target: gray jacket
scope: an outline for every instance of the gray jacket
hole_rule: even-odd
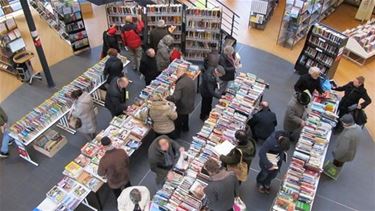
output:
[[[159,73],[160,72],[167,68],[170,63],[170,54],[172,49],[169,47],[173,44],[174,38],[169,35],[165,35],[161,41],[159,42],[157,51],[156,58],[158,69]]]
[[[94,104],[92,99],[89,93],[85,92],[83,92],[81,96],[76,100],[73,106],[72,115],[72,116],[77,117],[81,119],[82,125],[78,130],[83,133],[95,133],[96,131],[97,126],[96,121],[96,116],[94,110]]]
[[[189,114],[194,110],[196,91],[196,86],[194,82],[191,78],[186,75],[184,75],[177,80],[175,90],[172,96],[169,96],[167,99],[175,103],[177,108],[177,113],[180,114],[184,115]]]
[[[284,118],[284,130],[287,132],[293,132],[298,129],[300,129],[301,123],[303,120],[302,118],[304,114],[305,110],[305,106],[298,103],[296,98],[294,95],[291,100],[289,102],[287,106],[287,109]]]
[[[352,161],[354,158],[356,153],[357,147],[360,141],[362,134],[362,130],[359,125],[353,124],[355,125],[346,128],[340,133],[336,139],[336,143],[335,147],[333,151],[333,155],[334,159],[339,161],[342,162]]]

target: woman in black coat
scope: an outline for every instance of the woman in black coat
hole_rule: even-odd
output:
[[[112,25],[108,30],[103,32],[103,40],[102,55],[101,55],[103,59],[107,54],[107,51],[111,48],[113,48],[120,52],[120,50],[118,42],[116,37],[117,29],[115,25]]]
[[[353,105],[357,104],[357,109],[363,109],[369,105],[372,101],[368,94],[366,89],[364,87],[364,83],[365,79],[363,76],[359,76],[352,81],[345,85],[340,87],[334,87],[334,90],[339,91],[344,91],[344,95],[339,104],[339,116],[341,117],[347,113],[351,112],[350,111],[349,107]],[[362,98],[365,101],[359,104],[359,102]]]
[[[112,48],[111,47],[108,51],[108,55],[110,56],[106,62],[105,65],[103,73],[106,78],[108,76],[106,83],[109,84],[110,84],[113,78],[118,77],[120,77],[119,78],[124,76],[123,69],[123,62],[117,57],[118,53],[116,49]]]

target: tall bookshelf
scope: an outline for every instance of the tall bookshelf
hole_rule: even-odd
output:
[[[285,10],[284,8],[284,13],[280,27],[278,36],[277,43],[285,47],[292,48],[300,41],[307,36],[310,27],[314,24],[319,22],[333,12],[335,8],[337,0],[287,0]]]
[[[186,21],[185,31],[185,54],[186,52],[185,59],[192,61],[203,61],[204,59],[211,50],[211,44],[216,44],[217,48],[219,48],[221,44],[221,28],[222,12],[220,8],[205,9],[195,8],[189,8],[186,10],[185,23]]]
[[[125,17],[128,16],[136,17],[139,15],[143,14],[142,8],[138,6],[135,2],[123,1],[119,1],[121,2],[116,2],[109,4],[106,6],[106,10],[108,25],[116,24],[117,25],[121,25],[125,24]]]
[[[329,78],[333,78],[347,42],[349,38],[345,35],[325,25],[317,23],[312,26],[309,31],[307,37],[304,47],[295,65],[295,69],[298,73],[302,74],[307,73],[309,68],[313,66],[316,66],[320,68],[323,74],[327,75]]]
[[[86,48],[90,47],[87,33],[81,11],[80,6],[78,1],[72,1],[66,2],[58,0],[53,1],[49,2],[45,2],[40,0],[31,0],[30,3],[31,5],[50,26],[58,33],[60,37],[68,43],[72,48],[73,52],[79,51]]]
[[[162,19],[163,20],[164,20],[166,25],[172,25],[177,27],[171,35],[174,37],[174,45],[179,47],[181,48],[180,44],[182,43],[183,39],[182,40],[183,22],[183,5],[181,4],[157,4],[153,5],[147,5],[146,10],[146,15],[147,29],[148,33],[157,26],[157,22]]]
[[[4,19],[0,24],[0,43],[1,47],[0,66],[0,70],[16,75],[17,73],[14,62],[12,60],[15,53],[25,48],[25,44],[22,37],[21,38],[21,33],[17,26],[17,25],[14,18],[7,18],[9,19]]]

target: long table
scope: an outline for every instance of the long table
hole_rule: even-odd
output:
[[[70,108],[64,109],[60,114],[55,116],[50,122],[30,138],[24,140],[17,134],[13,131],[10,131],[9,135],[14,139],[17,146],[17,151],[19,152],[19,156],[25,160],[38,167],[38,163],[33,160],[28,152],[27,147],[29,145],[50,128],[54,125],[72,134],[77,132],[69,126],[68,121],[68,115],[72,108],[73,107],[68,107]],[[99,89],[102,85],[106,83],[106,80],[103,80],[95,84],[95,85],[89,92],[93,98],[94,102],[104,107],[104,103],[100,97]],[[130,63],[125,57],[119,56],[124,62],[124,68]],[[107,59],[107,57],[99,62],[103,64]],[[91,69],[89,67],[88,71]]]

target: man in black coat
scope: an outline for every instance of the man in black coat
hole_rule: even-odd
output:
[[[225,91],[228,84],[228,82],[233,81],[235,78],[236,67],[235,66],[235,52],[233,47],[231,46],[226,46],[223,51],[223,54],[220,55],[219,64],[220,65],[224,68],[225,72],[225,74],[219,78],[222,82],[221,81],[219,92],[220,93],[222,94]]]
[[[363,109],[367,107],[372,101],[367,92],[367,91],[364,86],[365,79],[363,76],[359,76],[352,81],[345,85],[340,87],[334,87],[333,89],[337,91],[344,91],[344,95],[339,104],[339,116],[341,117],[346,114],[350,112],[349,106],[350,107],[356,104],[356,108],[352,108],[355,109]],[[359,102],[362,98],[364,100],[363,102],[359,104]]]
[[[189,77],[185,73],[185,69],[179,67],[176,72],[178,78],[173,95],[169,96],[167,99],[175,103],[177,110],[178,118],[175,120],[176,132],[178,136],[183,130],[184,132],[189,131],[189,114],[194,110],[196,91],[196,87],[194,81]]]
[[[203,75],[202,80],[200,87],[200,92],[202,97],[201,110],[200,119],[203,121],[207,119],[212,108],[212,103],[213,97],[220,98],[221,96],[222,95],[215,91],[218,87],[218,77],[224,76],[225,72],[225,71],[223,67],[219,65],[218,67],[214,68],[212,67],[207,69]]]
[[[110,110],[112,116],[117,116],[123,114],[126,110],[127,109],[126,102],[126,89],[129,83],[129,80],[125,77],[117,78],[116,76],[111,82],[108,87],[106,96],[105,101],[105,107]]]
[[[169,33],[169,28],[165,25],[165,21],[162,19],[161,19],[157,22],[157,26],[153,29],[150,32],[149,37],[150,43],[150,47],[156,50],[157,50],[158,46],[159,43],[162,38],[167,35],[171,33]]]
[[[150,49],[147,49],[145,54],[143,54],[140,64],[140,71],[143,75],[145,79],[146,86],[150,84],[152,80],[154,80],[160,73],[158,70],[155,55],[155,50],[152,48],[148,48]]]
[[[312,96],[315,91],[316,91],[320,93],[321,95],[323,92],[323,90],[321,86],[320,79],[321,70],[317,67],[311,67],[309,70],[308,74],[305,74],[301,76],[294,86],[295,91],[301,93],[307,90],[309,91]]]
[[[211,67],[216,68],[219,64],[220,59],[220,55],[216,45],[216,43],[215,43],[211,45],[211,51],[207,56],[204,61],[204,67],[206,71],[209,67]]]
[[[110,56],[106,62],[105,65],[103,73],[106,78],[108,76],[106,83],[109,84],[110,84],[113,78],[118,77],[122,77],[124,76],[123,69],[123,64],[121,60],[116,56],[118,56],[118,52],[116,49],[112,48],[111,47],[108,51],[108,55]]]
[[[109,49],[112,48],[116,49],[119,53],[120,51],[119,44],[117,39],[116,37],[117,29],[116,25],[112,25],[108,30],[103,32],[103,40],[102,53],[101,57],[103,58],[106,56]]]
[[[253,117],[249,120],[248,125],[250,126],[253,136],[253,137],[256,141],[261,140],[266,140],[275,130],[276,125],[277,127],[277,121],[275,113],[270,110],[268,102],[264,101],[260,102],[261,110],[254,114]]]

